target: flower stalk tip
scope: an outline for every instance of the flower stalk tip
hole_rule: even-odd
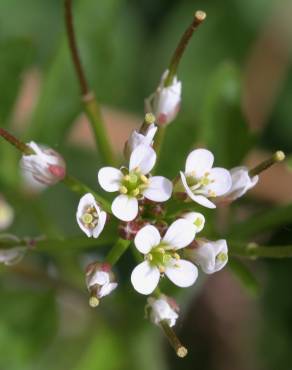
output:
[[[285,158],[285,153],[282,151],[276,151],[271,157],[266,160],[265,160],[259,164],[249,171],[249,175],[252,177],[258,175],[269,168],[275,164],[282,162]]]

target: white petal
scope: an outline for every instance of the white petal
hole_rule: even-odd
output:
[[[224,195],[227,196],[232,200],[234,200],[242,196],[249,190],[253,188],[257,183],[259,179],[259,176],[255,176],[251,178],[249,175],[249,170],[246,166],[242,166],[240,167],[236,167],[230,170],[230,172],[232,180],[232,185],[230,189],[227,194]]]
[[[99,298],[101,298],[110,294],[113,290],[117,288],[118,284],[115,282],[111,282],[113,283],[109,283],[102,286],[99,292]]]
[[[132,197],[128,197],[127,195],[118,195],[114,200],[111,207],[113,214],[119,219],[123,221],[130,221],[134,219],[135,219],[138,214],[138,203],[137,199]]]
[[[154,226],[150,225],[146,225],[141,229],[139,231],[136,235],[135,240],[135,245],[136,247],[141,253],[146,254],[150,252],[152,248],[156,246],[160,243],[161,237],[159,232]]]
[[[208,208],[216,208],[216,205],[206,198],[205,196],[201,195],[194,195],[187,183],[185,175],[183,172],[180,172],[181,180],[187,194],[191,199],[199,204]]]
[[[152,267],[149,263],[148,261],[145,261],[136,266],[131,275],[131,281],[133,286],[135,290],[142,294],[146,295],[150,294],[154,291],[158,284],[160,276],[160,273],[157,267]]]
[[[205,187],[205,189],[210,190],[215,192],[216,196],[220,196],[226,193],[230,190],[232,183],[231,175],[230,175],[229,171],[223,168],[213,168],[210,170],[210,174],[209,178],[215,181]]]
[[[164,177],[160,176],[149,177],[149,183],[148,187],[144,190],[143,194],[146,198],[156,202],[162,202],[167,201],[171,197],[173,186],[171,181]]]
[[[132,153],[130,159],[129,167],[130,171],[133,170],[138,167],[143,174],[147,174],[151,171],[155,164],[156,160],[156,154],[153,148],[149,146],[145,145],[139,145]]]
[[[209,151],[205,149],[196,149],[189,154],[186,161],[185,171],[186,173],[195,172],[195,176],[199,178],[205,174],[205,172],[209,172],[212,167],[214,161],[214,157],[212,153]]]
[[[179,219],[175,221],[169,226],[169,227],[164,237],[163,238],[163,242],[165,242],[169,245],[177,249],[183,248],[190,244],[193,240],[195,238],[196,230],[195,226],[193,225],[188,221],[184,219]]]
[[[180,287],[188,287],[194,284],[198,276],[198,270],[196,266],[190,262],[185,260],[175,260],[173,259],[170,264],[166,269],[165,271],[165,275],[176,285]]]
[[[121,171],[120,170],[113,167],[104,167],[99,170],[98,175],[98,181],[100,185],[105,191],[110,192],[114,192],[119,190],[120,186],[120,182],[123,175]]]
[[[102,211],[99,215],[98,222],[97,226],[93,229],[93,236],[94,238],[98,238],[101,233],[102,232],[106,222],[107,216],[106,212]]]

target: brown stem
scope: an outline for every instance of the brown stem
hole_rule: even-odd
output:
[[[168,339],[170,343],[174,349],[177,355],[177,356],[182,358],[186,356],[188,352],[186,348],[183,346],[173,330],[168,324],[166,321],[161,321],[160,324],[161,328],[163,329],[164,333]]]
[[[7,141],[19,150],[24,154],[26,155],[30,155],[35,154],[34,150],[31,148],[26,144],[22,142],[3,128],[0,127],[0,136],[1,136]]]

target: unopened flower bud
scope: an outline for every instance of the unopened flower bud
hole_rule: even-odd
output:
[[[109,295],[118,285],[116,281],[110,265],[107,263],[94,262],[87,266],[86,273],[86,282],[87,288],[90,293],[89,304],[91,307],[95,307],[99,305],[99,300],[103,297]]]
[[[157,125],[165,125],[170,123],[175,119],[180,107],[181,97],[181,82],[177,80],[176,76],[174,77],[172,82],[169,86],[165,86],[165,80],[168,75],[168,70],[166,70],[162,76],[161,81],[156,91],[145,100],[145,111],[154,113],[157,119]]]
[[[24,155],[22,157],[20,164],[22,171],[24,180],[27,185],[32,187],[36,190],[40,190],[47,187],[55,184],[64,179],[66,172],[66,165],[64,160],[59,153],[50,148],[46,147],[42,145],[39,145],[34,142],[31,142],[27,144],[34,152],[34,154]]]
[[[186,248],[184,251],[186,259],[187,258],[201,267],[202,270],[207,274],[211,274],[220,270],[227,264],[228,260],[228,248],[226,240],[222,239],[215,241],[211,241],[203,239],[197,239],[195,245],[191,248]]]
[[[125,145],[124,152],[126,159],[129,159],[131,154],[134,150],[134,149],[140,145],[146,145],[151,146],[153,143],[154,137],[156,133],[157,129],[157,126],[153,123],[152,123],[145,129],[145,133],[141,133],[136,130],[133,131]]]
[[[12,207],[8,204],[4,198],[0,196],[0,231],[7,229],[12,223],[14,218],[14,212]]]
[[[76,217],[79,226],[84,233],[89,237],[98,238],[104,227],[106,222],[107,216],[106,212],[103,211],[97,203],[94,197],[91,193],[87,193],[80,199],[77,210]]]
[[[121,222],[118,229],[119,231],[119,235],[124,239],[129,240],[133,240],[140,229],[146,225],[148,223],[147,222],[140,219],[138,219],[133,221],[127,222]]]
[[[0,263],[2,263],[5,265],[9,266],[17,263],[21,261],[25,254],[27,250],[27,247],[23,246],[17,246],[5,249],[7,248],[0,249]],[[9,243],[13,242],[14,243],[20,243],[20,241],[16,236],[8,234],[2,234],[4,235],[0,235],[0,242],[1,244],[5,244],[5,242]]]
[[[147,304],[145,308],[147,316],[150,320],[150,321],[156,325],[160,325],[161,321],[165,321],[170,327],[174,326],[178,317],[179,308],[175,303],[174,305],[174,300],[164,295],[160,295],[160,298],[149,297],[147,300]]]

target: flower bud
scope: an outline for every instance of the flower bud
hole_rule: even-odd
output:
[[[89,237],[98,238],[104,227],[106,222],[107,216],[106,212],[101,209],[97,203],[93,195],[89,193],[87,193],[80,199],[77,210],[76,216],[77,222],[82,231]]]
[[[166,78],[168,74],[168,70],[166,70],[162,76],[161,81],[156,91],[145,100],[145,112],[152,112],[156,116],[158,125],[165,125],[170,123],[175,119],[180,107],[181,97],[181,82],[177,80],[176,75],[173,79],[172,83],[168,86],[164,86]]]
[[[12,223],[14,218],[14,212],[12,207],[8,204],[4,198],[0,196],[0,231],[7,229]]]
[[[179,308],[174,300],[164,295],[160,295],[160,298],[149,297],[147,300],[147,304],[145,308],[146,312],[146,316],[150,319],[150,321],[156,325],[160,325],[161,322],[164,321],[170,326],[168,327],[173,327],[175,324],[178,317]]]
[[[111,269],[111,266],[107,263],[94,262],[88,265],[86,269],[86,282],[87,288],[90,293],[89,305],[92,307],[97,307],[101,298],[110,294],[118,285],[115,280],[115,277]]]
[[[211,274],[220,270],[227,264],[228,260],[228,248],[226,240],[222,239],[215,241],[211,241],[203,239],[197,239],[193,244],[192,242],[192,247],[189,247],[184,250],[185,256],[187,258],[201,267],[202,270],[207,274]]]
[[[189,221],[196,227],[197,233],[203,230],[205,223],[205,218],[202,213],[196,212],[187,212],[180,216],[183,218]]]
[[[16,246],[11,248],[0,249],[0,263],[2,263],[5,265],[9,266],[17,263],[21,261],[25,254],[27,250],[27,247]],[[10,243],[12,242],[17,243],[21,241],[18,238],[13,235],[7,234],[2,234],[4,235],[0,235],[0,243],[4,245],[5,242]]]
[[[236,167],[230,170],[230,172],[232,180],[232,185],[230,190],[224,195],[224,199],[226,198],[227,200],[232,201],[243,196],[246,192],[254,187],[257,183],[260,177],[256,175],[252,177],[249,175],[249,171],[247,167],[242,166],[240,167]]]
[[[137,220],[136,220],[128,222],[121,222],[118,229],[119,231],[119,235],[124,239],[129,240],[133,240],[140,229],[146,225],[148,223],[147,222],[140,219],[139,219]]]
[[[23,155],[20,164],[24,180],[27,185],[32,187],[36,190],[41,190],[47,187],[55,184],[64,179],[66,172],[66,165],[64,160],[61,155],[52,149],[42,145],[39,145],[33,142],[26,144],[36,153],[28,155]]]
[[[125,145],[124,152],[126,159],[129,159],[131,154],[134,150],[134,149],[140,145],[146,145],[151,146],[153,143],[154,137],[156,133],[157,130],[157,126],[153,123],[151,124],[150,124],[145,133],[141,133],[136,130],[133,131]]]

